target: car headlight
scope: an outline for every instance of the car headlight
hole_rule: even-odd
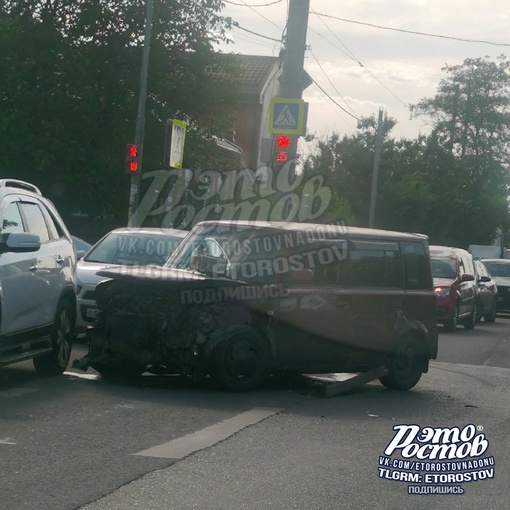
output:
[[[446,296],[450,294],[450,288],[448,287],[435,287],[434,291],[438,297]]]

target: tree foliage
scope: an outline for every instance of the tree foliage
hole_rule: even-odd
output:
[[[495,63],[485,59],[466,59],[462,65],[444,67],[448,77],[440,81],[435,97],[423,99],[411,109],[413,115],[429,116],[434,128],[429,136],[420,136],[415,140],[395,140],[390,135],[395,120],[384,117],[376,206],[376,227],[426,233],[433,243],[466,247],[470,244],[488,244],[502,231],[508,229],[508,190],[509,180],[508,155],[510,139],[510,64],[502,55]],[[341,139],[337,133],[318,143],[317,151],[305,163],[305,172],[323,172],[329,185],[352,213],[351,225],[367,226],[371,196],[376,126],[375,117],[361,119],[357,134]]]
[[[124,174],[125,147],[134,138],[139,96],[141,62],[144,42],[145,0],[4,0],[0,5],[0,134],[6,148],[0,158],[1,174],[32,181],[54,200],[61,211],[69,213],[79,211],[104,217],[113,216],[127,218],[129,176]],[[219,15],[222,4],[220,0],[154,0],[154,18],[152,32],[145,121],[144,169],[162,167],[166,119],[171,118],[186,119],[191,127],[186,140],[190,165],[194,165],[193,154],[201,158],[202,151],[193,149],[194,145],[207,143],[211,133],[222,135],[230,128],[231,122],[227,113],[233,104],[232,88],[213,79],[217,68],[225,69],[226,64],[213,50],[213,42],[224,38],[231,21]],[[213,108],[217,115],[209,115]]]

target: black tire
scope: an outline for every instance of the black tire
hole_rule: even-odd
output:
[[[222,387],[228,390],[237,392],[250,391],[256,388],[269,376],[272,362],[272,353],[269,341],[254,329],[248,326],[240,326],[227,331],[212,353],[210,367],[211,378]]]
[[[492,304],[491,309],[488,313],[484,314],[484,321],[488,323],[493,323],[496,321],[497,313],[497,301],[498,300],[494,299]]]
[[[446,321],[443,323],[444,329],[445,331],[450,332],[455,332],[457,328],[459,311],[458,306],[456,306],[453,312],[453,315],[451,319]]]
[[[477,321],[476,319],[477,317],[477,306],[476,301],[471,312],[471,313],[467,318],[463,319],[463,324],[464,328],[470,330],[470,329],[474,329]]]
[[[388,367],[388,374],[380,378],[380,382],[388,389],[403,390],[408,390],[414,387],[420,380],[425,365],[424,362],[423,352],[417,339],[413,338],[404,338],[399,344],[392,359]]]
[[[75,314],[75,309],[67,299],[62,299],[58,305],[55,317],[52,335],[52,350],[50,353],[34,358],[33,363],[36,370],[43,375],[58,375],[63,373],[66,369],[69,363],[72,349],[72,343],[74,336]]]

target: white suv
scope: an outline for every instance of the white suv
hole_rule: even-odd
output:
[[[26,182],[13,179],[0,179],[0,366],[32,358],[37,371],[49,375],[62,373],[67,367],[70,357],[75,324],[76,308],[76,287],[75,283],[76,253],[71,237],[64,223],[52,203],[43,197],[38,188]]]

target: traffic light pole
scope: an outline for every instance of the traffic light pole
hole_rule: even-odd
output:
[[[280,89],[280,97],[301,99],[302,95],[304,79],[304,59],[306,48],[306,40],[310,0],[290,0],[287,24],[287,35],[283,60],[283,64],[282,79]],[[297,137],[292,136],[289,151],[289,159],[295,160],[297,153]]]
[[[153,0],[146,0],[146,16],[144,34],[144,42],[142,62],[140,82],[140,88],[138,110],[135,132],[135,139],[134,143],[139,149],[143,157],[143,148],[145,121],[145,107],[147,91],[147,83],[151,36],[152,28],[153,6]],[[141,181],[142,163],[141,157],[138,171],[131,176],[131,184],[129,200],[128,221],[128,226],[133,227],[138,227],[137,206],[138,208]]]

